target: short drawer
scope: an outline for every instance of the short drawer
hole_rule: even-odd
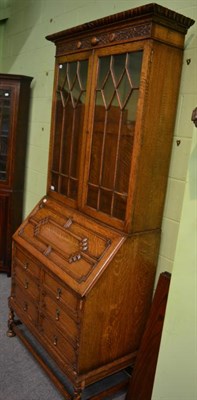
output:
[[[42,334],[44,338],[50,345],[55,353],[63,360],[67,363],[71,365],[75,365],[76,363],[76,351],[72,345],[63,337],[59,331],[51,322],[46,316],[42,315],[40,319],[41,329]]]
[[[38,263],[36,263],[36,261],[31,259],[26,253],[22,251],[16,246],[15,249],[14,255],[16,258],[18,263],[20,263],[22,268],[26,271],[30,272],[32,275],[38,278],[40,274],[40,267]]]
[[[28,296],[26,294],[20,284],[16,281],[13,287],[13,299],[16,305],[20,308],[22,313],[23,313],[24,317],[28,318],[34,325],[36,325],[38,321],[38,312],[37,308],[32,299]]]
[[[58,327],[67,335],[70,337],[72,341],[76,341],[76,340],[78,336],[78,326],[75,320],[71,318],[71,317],[60,304],[47,294],[44,297],[43,304],[43,308],[45,312],[49,315],[52,320],[56,325]]]
[[[58,303],[63,304],[68,308],[75,314],[77,314],[78,300],[78,299],[74,292],[73,292],[67,288],[58,280],[57,280],[50,275],[46,273],[45,272],[44,279],[44,285],[54,296],[54,297]]]
[[[17,280],[20,284],[25,292],[31,296],[35,299],[38,300],[39,296],[39,288],[36,282],[32,279],[31,275],[24,270],[16,261],[14,264],[13,273],[13,277],[17,279]]]

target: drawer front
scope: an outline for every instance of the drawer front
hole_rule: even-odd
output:
[[[17,281],[19,281],[19,282],[24,290],[25,290],[26,294],[31,296],[35,299],[38,300],[39,298],[39,288],[37,284],[32,278],[30,274],[19,265],[20,264],[15,263],[13,272],[13,276],[16,277]]]
[[[15,253],[14,254],[17,260],[17,263],[22,265],[21,266],[25,271],[29,272],[34,276],[37,278],[39,277],[40,273],[40,268],[39,264],[38,264],[24,253],[16,247],[15,249]]]
[[[76,322],[70,316],[61,306],[61,304],[58,304],[58,301],[54,301],[47,293],[44,298],[43,305],[45,311],[56,325],[58,327],[64,331],[64,334],[68,335],[72,340],[72,341],[76,341],[76,340],[78,336],[78,326]]]
[[[51,276],[49,274],[45,273],[44,280],[44,286],[51,291],[55,298],[58,303],[63,304],[68,308],[76,315],[77,315],[78,300],[77,296],[64,286],[61,283]]]
[[[59,331],[51,322],[51,321],[46,318],[46,316],[41,316],[41,330],[44,338],[50,345],[53,349],[53,351],[59,355],[59,357],[67,363],[73,365],[77,364],[76,363],[76,352],[72,345],[61,335]]]
[[[38,321],[38,311],[36,306],[30,297],[26,295],[26,293],[17,281],[16,280],[13,289],[13,297],[14,301],[19,308],[20,308],[23,313],[23,315],[27,318],[35,325],[37,325]]]

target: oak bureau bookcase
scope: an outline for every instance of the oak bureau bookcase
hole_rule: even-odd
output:
[[[27,76],[7,74],[0,74],[0,272],[6,272],[10,276],[11,261],[12,235],[22,222],[23,202],[23,196],[25,172],[24,166],[26,157],[26,151],[28,124],[28,118],[30,95],[30,86],[32,78]]]
[[[83,392],[88,386],[133,364],[138,350],[150,307],[160,242],[160,233],[181,73],[185,33],[194,21],[156,4],[149,4],[63,31],[46,37],[56,45],[56,55],[47,192],[13,236],[12,288],[9,302],[10,308],[8,336],[18,334],[51,376],[53,380],[68,399],[80,399]],[[62,386],[59,381],[36,351],[28,332],[30,332],[68,379],[70,386]]]

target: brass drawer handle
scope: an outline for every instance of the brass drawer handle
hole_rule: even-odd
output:
[[[26,290],[27,288],[28,290],[29,283],[26,279],[24,286]]]
[[[59,309],[56,309],[56,319],[55,317],[56,321],[59,321],[60,311]]]
[[[24,311],[26,312],[28,309],[28,305],[25,301],[23,308]]]
[[[59,300],[60,300],[60,299],[62,292],[61,288],[58,288],[57,291],[56,299]]]
[[[53,338],[53,342],[54,346],[57,346],[57,340],[58,340],[57,336],[54,336]]]
[[[27,270],[29,266],[29,263],[27,261],[24,265],[24,269]]]

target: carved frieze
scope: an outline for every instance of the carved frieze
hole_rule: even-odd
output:
[[[62,43],[61,42],[57,44],[57,50],[56,55],[59,56],[63,54],[68,51],[77,51],[87,49],[91,49],[97,47],[103,46],[124,41],[126,41],[138,38],[146,37],[150,36],[151,29],[152,23],[147,23],[137,26],[133,26],[112,32],[103,32],[95,36],[90,36],[82,37],[80,41],[78,40],[70,40],[66,42]]]

